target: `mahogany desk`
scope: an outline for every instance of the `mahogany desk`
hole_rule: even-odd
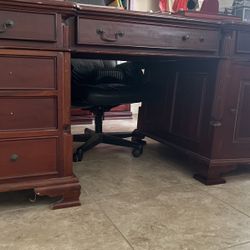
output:
[[[223,183],[221,174],[230,170],[241,164],[250,164],[250,26],[240,23],[198,20],[160,15],[140,13],[97,7],[81,7],[71,2],[46,0],[0,0],[0,176],[0,192],[24,189],[34,189],[37,195],[59,196],[63,198],[52,207],[59,208],[79,205],[80,185],[72,170],[72,137],[70,129],[70,59],[74,56],[103,58],[134,59],[144,62],[151,72],[149,80],[158,91],[153,104],[143,103],[139,116],[138,129],[142,134],[172,146],[197,160],[197,171],[196,178],[207,184]]]

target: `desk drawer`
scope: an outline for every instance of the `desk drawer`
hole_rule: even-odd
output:
[[[48,14],[28,12],[14,11],[10,11],[0,10],[0,39],[7,39],[27,41],[50,42],[56,42],[57,38],[57,29],[56,14]]]
[[[56,99],[51,97],[33,98],[27,98],[21,97],[23,98],[0,98],[0,118],[1,116],[0,125],[0,130],[14,130],[37,129],[57,129],[57,103]]]
[[[56,57],[41,57],[34,55],[30,56],[16,55],[0,55],[0,74],[1,78],[0,85],[0,89],[57,89],[56,82]]]
[[[241,54],[245,53],[249,54],[250,52],[250,32],[240,31],[237,32],[236,47],[236,53],[243,53]]]
[[[154,48],[176,50],[189,50],[213,52],[217,52],[219,48],[219,34],[216,30],[198,29],[186,28],[182,27],[147,25],[143,24],[127,23],[86,19],[82,17],[78,18],[77,33],[77,45],[112,45],[134,47]]]
[[[45,139],[32,139],[18,140],[0,141],[0,179],[24,177],[55,174],[57,173],[57,167],[58,145],[57,138],[47,138]]]

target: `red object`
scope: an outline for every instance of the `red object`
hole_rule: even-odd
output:
[[[168,0],[160,0],[159,3],[159,7],[162,12],[164,12],[169,11],[169,7]]]
[[[219,4],[218,0],[204,0],[204,2],[203,3],[200,11],[205,13],[214,14],[218,14],[219,10]]]
[[[175,0],[172,8],[174,12],[178,12],[180,10],[187,10],[187,4],[188,0]]]

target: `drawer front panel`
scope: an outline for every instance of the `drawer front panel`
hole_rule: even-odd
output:
[[[36,129],[57,129],[57,102],[55,98],[47,98],[0,98],[0,118],[1,116],[0,125],[0,130],[13,130]]]
[[[250,32],[246,32],[240,31],[237,33],[236,48],[236,53],[250,53]]]
[[[58,144],[56,138],[51,138],[47,139],[38,139],[22,140],[0,141],[0,179],[4,178],[8,178],[36,176],[48,174],[57,174],[57,168]]]
[[[56,42],[57,38],[56,27],[56,14],[45,14],[24,12],[16,11],[18,12],[12,11],[0,11],[0,39],[13,39],[26,41],[30,40],[35,41],[52,42]]]
[[[184,28],[150,25],[125,23],[87,19],[83,18],[78,18],[77,43],[79,45],[110,45],[153,48],[177,50],[189,50],[218,52],[219,44],[219,32],[213,30]]]
[[[0,55],[0,72],[1,78],[0,85],[0,89],[56,89],[56,59],[55,57],[47,58],[49,57],[27,56],[10,56]]]

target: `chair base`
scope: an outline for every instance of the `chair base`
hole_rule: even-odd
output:
[[[131,133],[124,132],[104,133],[98,133],[90,129],[85,129],[85,134],[81,135],[74,135],[74,141],[77,142],[85,142],[82,146],[78,147],[76,151],[73,156],[73,160],[74,162],[78,162],[82,160],[84,153],[99,144],[102,143],[113,145],[129,147],[133,149],[131,154],[135,157],[139,157],[143,152],[143,146],[147,143],[141,139],[145,138],[137,133],[137,130]],[[123,138],[130,138],[128,137],[132,137],[132,138],[131,142]]]

